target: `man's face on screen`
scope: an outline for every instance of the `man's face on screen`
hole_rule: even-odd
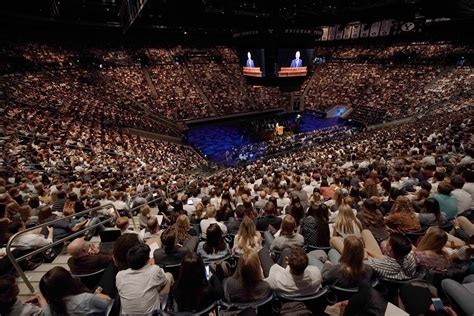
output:
[[[296,59],[299,59],[300,57],[300,53],[298,50],[295,55]]]

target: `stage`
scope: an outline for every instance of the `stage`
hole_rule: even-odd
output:
[[[189,144],[193,146],[203,153],[209,159],[218,164],[231,166],[240,163],[238,151],[242,148],[246,148],[262,141],[270,141],[274,138],[279,138],[291,136],[294,132],[305,133],[333,126],[345,124],[338,118],[322,118],[310,113],[302,113],[299,119],[298,129],[295,131],[295,125],[290,122],[284,129],[283,135],[275,135],[274,129],[269,126],[258,134],[242,126],[242,121],[218,122],[207,125],[190,128],[186,133],[186,137]],[[290,114],[289,121],[296,120],[298,114]],[[252,161],[252,157],[247,157],[247,161]],[[260,156],[265,153],[260,152]]]

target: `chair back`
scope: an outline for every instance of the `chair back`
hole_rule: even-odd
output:
[[[101,231],[99,234],[101,242],[115,242],[121,235],[121,231],[118,229],[108,229]]]
[[[105,269],[102,269],[95,272],[87,274],[71,274],[73,277],[78,278],[81,282],[83,284],[90,290],[93,291],[97,286],[104,273]]]

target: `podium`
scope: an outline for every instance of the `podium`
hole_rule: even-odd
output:
[[[243,67],[243,73],[245,76],[258,77],[262,77],[262,72],[260,68],[261,67]]]
[[[278,71],[278,76],[281,77],[291,77],[306,76],[307,74],[307,67],[305,66],[303,67],[281,67],[279,73]]]

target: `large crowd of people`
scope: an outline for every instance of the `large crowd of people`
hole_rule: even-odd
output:
[[[238,148],[232,155],[257,155],[244,164],[206,176],[197,170],[208,162],[186,146],[130,135],[120,128],[167,129],[132,109],[137,103],[151,108],[154,94],[140,92],[146,84],[139,66],[132,65],[93,70],[59,67],[11,74],[6,79],[6,97],[2,99],[0,143],[3,150],[0,162],[0,246],[11,240],[13,254],[16,258],[65,238],[69,240],[39,255],[29,256],[20,263],[23,270],[33,270],[44,262],[50,262],[61,252],[69,255],[68,268],[55,266],[40,277],[38,293],[26,302],[19,298],[18,273],[0,247],[0,315],[64,315],[101,314],[112,308],[112,314],[150,314],[159,310],[196,313],[218,302],[222,306],[255,306],[274,295],[287,298],[257,308],[260,313],[320,313],[324,309],[339,315],[384,315],[389,301],[410,314],[451,315],[473,315],[474,219],[474,112],[469,84],[473,73],[466,66],[443,71],[432,65],[382,65],[351,62],[330,62],[315,70],[321,77],[311,81],[308,94],[316,101],[309,106],[317,108],[346,103],[387,111],[389,119],[416,113],[416,120],[373,130],[354,130],[341,126]],[[259,102],[249,102],[250,93],[231,90],[240,77],[231,78],[236,58],[231,49],[219,48],[225,63],[189,63],[183,66],[168,62],[169,54],[186,54],[184,47],[146,52],[157,62],[148,68],[158,96],[169,94],[175,98],[161,116],[186,118],[206,116],[200,96],[184,68],[188,69],[218,114],[250,110]],[[333,304],[291,303],[293,299],[313,296],[327,289],[346,292]],[[179,74],[186,79],[178,84],[184,90],[171,90],[171,85],[158,83]],[[54,63],[68,63],[44,53],[34,53],[35,59],[46,57]],[[179,106],[183,102],[194,102],[202,108],[191,111]],[[95,280],[73,277],[82,274],[98,274]],[[444,300],[444,308],[432,303],[432,297]],[[99,247],[91,241],[97,234],[104,243]],[[40,223],[46,226],[13,236]],[[107,250],[105,239],[114,246]],[[351,50],[340,57],[351,57]],[[128,217],[138,216],[137,223]],[[432,103],[429,108],[416,109]]]
[[[300,296],[313,295],[326,286],[345,288],[359,287],[359,293],[328,307],[348,316],[356,309],[371,310],[376,314],[384,314],[388,301],[396,302],[373,282],[398,282],[400,306],[410,313],[427,313],[434,308],[430,298],[440,296],[446,304],[442,312],[451,315],[471,315],[474,311],[471,302],[474,295],[461,282],[472,283],[470,272],[473,226],[472,221],[474,173],[473,112],[471,100],[421,116],[415,121],[371,131],[362,131],[355,134],[329,130],[324,135],[324,141],[238,167],[228,169],[207,178],[194,174],[181,178],[177,174],[189,170],[190,153],[181,147],[108,132],[97,126],[72,126],[65,117],[48,119],[48,112],[7,108],[6,127],[7,164],[18,169],[0,180],[0,236],[3,243],[20,230],[54,219],[66,218],[39,232],[30,232],[15,242],[15,254],[21,255],[25,249],[37,248],[88,227],[95,228],[69,243],[65,250],[71,257],[68,263],[70,272],[60,267],[54,267],[41,278],[38,295],[29,304],[19,301],[14,270],[6,257],[1,258],[2,284],[1,305],[6,314],[21,311],[32,314],[76,314],[106,311],[111,300],[120,301],[121,312],[127,314],[144,314],[163,309],[194,313],[220,300],[228,304],[250,303],[263,300],[273,294]],[[99,249],[88,241],[93,234],[110,230],[118,232],[112,254],[102,254]],[[42,158],[53,165],[68,161],[75,168],[66,173],[59,173],[57,169],[29,170],[20,166]],[[90,207],[110,204],[116,205],[117,215],[106,208],[90,216],[65,217]],[[93,285],[81,283],[70,274],[91,273],[103,269],[102,277]],[[127,208],[140,204],[138,229],[129,226]],[[169,195],[165,189],[179,181],[187,185],[182,193]],[[114,227],[93,227],[97,218],[112,217]],[[163,198],[157,205],[158,213],[149,211],[155,202],[147,203],[155,195]],[[425,293],[417,283],[410,280],[425,277],[424,287],[436,290]],[[283,303],[282,308],[291,312],[296,306]],[[315,311],[318,307],[307,304],[298,307]],[[34,261],[22,266],[26,269],[35,267]],[[420,294],[428,299],[420,303]]]

